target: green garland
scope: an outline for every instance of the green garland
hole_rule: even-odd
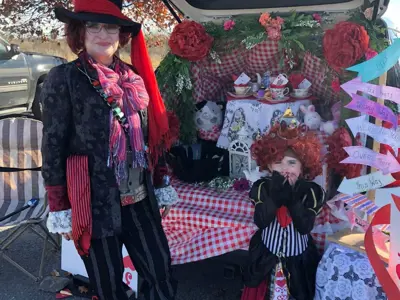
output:
[[[192,94],[193,86],[190,71],[190,62],[186,60],[169,53],[162,61],[160,64],[156,75],[159,87],[164,97],[166,106],[168,110],[174,111],[180,121],[180,138],[181,142],[191,144],[196,138],[196,129],[194,125],[194,121],[195,105]]]

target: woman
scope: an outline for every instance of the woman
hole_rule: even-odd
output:
[[[66,24],[66,33],[68,45],[79,57],[76,61],[53,68],[44,85],[41,96],[43,107],[43,174],[51,212],[48,219],[48,227],[51,232],[62,234],[67,240],[73,239],[86,267],[91,284],[99,299],[110,300],[128,299],[122,280],[124,270],[121,252],[124,243],[140,277],[144,279],[142,291],[146,300],[170,300],[175,298],[176,284],[171,275],[171,260],[167,240],[162,228],[158,202],[174,200],[177,196],[172,187],[165,187],[165,178],[155,180],[159,186],[157,201],[150,173],[164,152],[171,145],[166,111],[159,92],[140,26],[122,14],[122,1],[99,0],[95,1],[78,0],[74,2],[75,12],[59,8],[55,9],[56,17]],[[132,67],[121,61],[115,54],[119,48],[126,45],[132,37]],[[158,174],[163,175],[160,168],[156,168]]]
[[[316,270],[320,257],[310,233],[313,228],[315,219],[324,202],[325,194],[322,188],[314,182],[307,181],[316,177],[322,172],[320,153],[321,146],[317,137],[300,126],[289,109],[285,113],[282,121],[272,128],[270,132],[254,143],[251,150],[253,157],[262,170],[268,170],[273,174],[255,182],[250,192],[250,197],[255,203],[254,222],[260,229],[252,238],[249,250],[250,258],[249,263],[244,272],[245,289],[242,296],[242,300],[291,299],[302,300],[314,299]]]

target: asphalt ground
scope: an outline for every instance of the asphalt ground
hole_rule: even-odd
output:
[[[182,265],[174,266],[174,274],[179,283],[178,289],[177,300],[240,300],[240,296],[242,285],[239,273],[232,279],[224,278],[224,269],[225,261],[218,259],[213,259]],[[56,299],[55,293],[47,293],[39,290],[39,284],[35,282],[6,261],[0,258],[0,300],[51,300]],[[34,234],[27,232],[18,239],[7,251],[8,255],[13,258],[28,269],[32,271],[37,269],[40,261],[42,241]],[[60,253],[52,250],[50,246],[46,256],[46,261],[44,271],[44,276],[50,276],[53,270],[60,271]],[[5,237],[6,231],[0,232],[0,240]],[[70,299],[87,299],[85,298],[71,297]]]

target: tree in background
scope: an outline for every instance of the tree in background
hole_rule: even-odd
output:
[[[55,20],[53,9],[57,6],[62,6],[69,9],[73,9],[73,1],[69,0],[0,0],[0,28],[11,35],[14,38],[21,38],[25,36],[40,37],[45,40],[49,38],[56,39],[62,31],[63,25]],[[136,21],[143,23],[146,30],[150,30],[150,26],[156,25],[160,30],[169,30],[176,21],[161,0],[135,0],[133,1],[125,1],[124,6],[124,13]]]

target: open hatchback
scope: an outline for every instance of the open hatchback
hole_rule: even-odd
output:
[[[390,44],[386,24],[381,18],[387,9],[389,1],[337,0],[292,0],[272,1],[250,0],[246,1],[208,0],[165,0],[172,10],[182,16],[184,21],[176,26],[169,40],[170,52],[161,63],[157,72],[157,78],[168,108],[175,113],[180,122],[179,141],[184,144],[205,143],[215,142],[218,148],[229,151],[232,144],[241,135],[247,135],[249,142],[266,133],[289,107],[302,123],[305,113],[300,110],[300,105],[314,105],[322,120],[321,124],[313,124],[324,143],[340,124],[344,126],[347,118],[354,115],[354,111],[342,108],[350,101],[351,95],[340,89],[340,85],[356,77],[357,72],[345,71],[349,67],[364,62],[383,50]],[[335,178],[334,174],[340,173],[339,180],[344,175],[353,176],[360,174],[361,168],[336,162],[338,166],[326,157],[326,172],[322,175],[325,188],[332,184],[327,178]],[[222,124],[213,124],[201,118],[210,114],[208,102],[223,104]],[[288,78],[282,97],[277,102],[268,85],[280,74]],[[249,77],[245,95],[237,94],[238,88],[234,87],[236,78],[243,73]],[[241,169],[238,173],[244,175],[243,170],[251,171],[255,162],[238,163],[229,160],[230,174],[235,167]],[[305,78],[311,85],[305,94],[307,101],[297,94],[298,85]],[[180,168],[194,171],[189,161],[194,157],[185,157],[186,165],[180,162]],[[397,83],[396,72],[391,71],[388,82]],[[365,135],[361,143],[372,148],[372,142]],[[250,101],[255,100],[256,107],[242,107]],[[396,111],[398,106],[387,100],[386,104]],[[341,156],[335,159],[344,159],[348,154],[341,148]],[[346,147],[361,142],[353,138]],[[335,194],[339,181],[330,190]],[[214,167],[212,177],[220,175]],[[222,175],[229,175],[226,166]],[[378,83],[379,78],[375,78],[373,82]],[[325,146],[326,155],[330,150]],[[217,114],[222,113],[214,108]]]

